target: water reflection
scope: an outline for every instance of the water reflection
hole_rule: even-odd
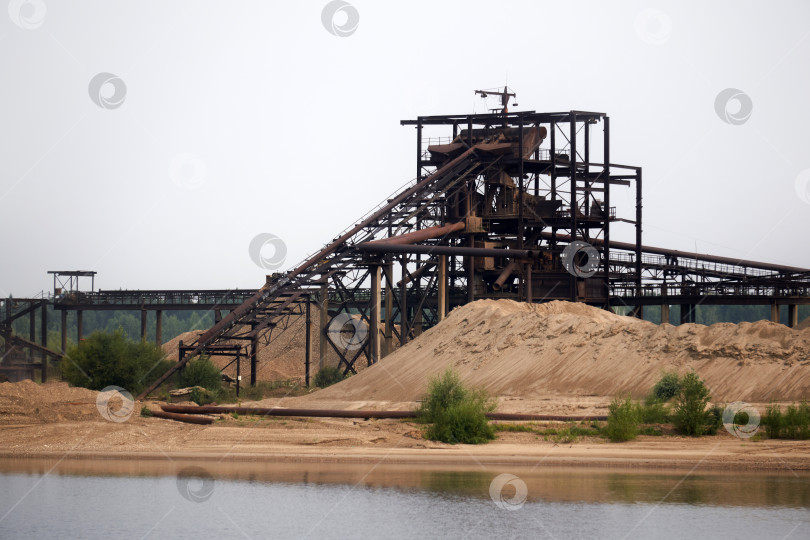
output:
[[[432,465],[393,465],[318,463],[281,463],[203,460],[101,460],[67,459],[59,462],[40,459],[5,459],[0,462],[0,471],[42,475],[50,471],[51,475],[102,477],[195,477],[206,484],[190,488],[183,483],[191,498],[208,496],[213,480],[232,480],[254,484],[321,485],[363,486],[367,488],[390,488],[405,492],[421,492],[448,499],[458,498],[488,500],[490,484],[497,475],[508,472],[525,481],[529,502],[638,503],[660,503],[711,506],[744,506],[810,508],[810,475],[806,472],[775,471],[761,472],[660,472],[615,470],[600,468],[537,467],[533,469],[512,466],[494,467],[452,467]]]

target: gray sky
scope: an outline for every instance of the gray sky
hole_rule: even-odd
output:
[[[360,22],[349,36],[332,35],[321,21],[326,0],[291,2],[117,1],[11,0],[8,13],[0,13],[0,231],[0,295],[28,296],[52,287],[46,270],[95,269],[100,288],[256,288],[267,273],[248,257],[249,241],[262,232],[279,236],[288,247],[285,269],[322,245],[414,175],[414,130],[398,122],[419,115],[482,112],[488,107],[472,91],[507,83],[518,92],[518,110],[557,111],[574,109],[607,112],[611,117],[612,161],[644,167],[645,244],[810,267],[807,233],[810,228],[810,3],[805,1],[625,2],[392,2],[352,0]],[[124,81],[125,91],[106,85],[91,98],[89,86],[98,73],[110,73]],[[620,214],[633,218],[631,189],[614,191]],[[744,93],[719,111],[714,106],[718,94],[731,87]],[[615,239],[632,240],[632,225],[612,229]],[[338,31],[351,22],[348,8],[334,16]]]

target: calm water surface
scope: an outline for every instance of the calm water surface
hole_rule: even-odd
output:
[[[810,476],[787,473],[632,473],[598,469],[443,468],[439,467],[262,463],[83,461],[1,460],[0,472],[0,538],[424,538],[428,537],[515,538],[810,538]],[[503,472],[518,477],[498,492],[510,500],[525,486],[525,500],[521,506],[494,502],[490,493],[493,480]]]

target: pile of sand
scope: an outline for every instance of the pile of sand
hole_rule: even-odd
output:
[[[810,317],[806,318],[796,326],[797,330],[803,330],[810,329]]]
[[[39,384],[27,379],[16,383],[6,382],[0,384],[0,425],[6,425],[38,423],[50,423],[64,421],[95,419],[101,418],[96,406],[98,392],[78,387],[70,387],[66,382],[52,382]]]
[[[692,368],[705,379],[715,401],[742,401],[797,400],[810,396],[810,330],[797,330],[766,321],[736,324],[722,323],[709,326],[690,324],[678,326],[656,324],[619,315],[582,304],[557,301],[543,304],[531,304],[502,300],[481,300],[455,309],[446,320],[364,372],[341,383],[302,398],[297,401],[413,402],[423,397],[429,378],[451,367],[457,370],[465,383],[485,386],[491,394],[507,399],[545,399],[570,396],[610,396],[629,392],[638,398],[648,393],[665,369],[683,373]]]

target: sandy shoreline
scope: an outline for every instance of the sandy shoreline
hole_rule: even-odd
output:
[[[75,460],[199,461],[285,463],[333,463],[375,465],[385,464],[453,466],[506,466],[522,468],[569,467],[586,467],[665,470],[810,471],[810,441],[767,440],[756,442],[738,439],[724,432],[716,436],[697,438],[670,436],[657,437],[643,436],[627,443],[611,443],[602,439],[587,437],[573,443],[559,444],[530,433],[499,433],[497,440],[485,445],[450,445],[428,441],[421,438],[420,426],[412,422],[393,420],[258,418],[224,419],[210,426],[192,426],[159,419],[136,417],[122,423],[93,421],[0,426],[0,469],[8,460],[27,459]]]

